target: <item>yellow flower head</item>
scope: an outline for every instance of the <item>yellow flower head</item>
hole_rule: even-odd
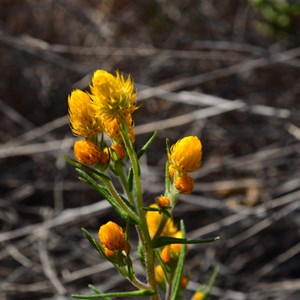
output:
[[[76,141],[74,145],[74,154],[77,160],[81,163],[87,165],[92,165],[98,163],[103,164],[107,164],[108,162],[108,156],[107,152],[102,152],[98,146],[96,144],[89,140],[79,140],[81,141]]]
[[[168,155],[169,162],[170,166],[174,168],[179,174],[183,174],[196,171],[200,167],[200,163],[202,156],[202,145],[198,137],[194,136],[188,136],[178,141],[172,146]]]
[[[112,251],[117,251],[119,252],[124,251],[128,254],[128,244],[126,240],[124,231],[123,230],[120,226],[115,223],[111,221],[109,221],[109,222],[101,226],[99,230],[98,235],[100,242],[103,246],[105,250],[106,255],[109,256],[113,256]]]
[[[205,299],[203,298],[207,295],[205,293],[201,291],[198,291],[193,295],[192,300],[200,300]]]
[[[157,211],[147,211],[146,215],[146,219],[149,232],[151,238],[153,238],[158,229],[162,219],[162,215]],[[163,230],[161,235],[166,236],[172,236],[177,233],[177,228],[174,224],[173,220],[169,219],[166,224]],[[149,206],[151,207],[149,208],[158,208],[158,204],[153,204]]]
[[[117,72],[115,76],[103,70],[97,70],[94,74],[92,79],[92,83],[90,87],[91,92],[91,96],[94,101],[94,104],[97,110],[97,114],[101,116],[103,120],[110,120],[116,118],[122,120],[128,115],[132,114],[137,108],[136,103],[136,99],[137,95],[134,90],[134,86],[130,76],[125,81],[124,76]]]
[[[193,178],[186,174],[184,174],[184,175],[177,178],[175,182],[175,186],[177,190],[181,193],[186,195],[191,193],[193,190],[194,186],[194,182]]]
[[[82,91],[77,89],[78,90],[74,90],[68,98],[69,114],[69,120],[71,129],[74,135],[84,137],[90,137],[96,135],[103,130],[102,121],[99,117],[95,115],[95,110],[92,104],[92,100],[88,94]]]

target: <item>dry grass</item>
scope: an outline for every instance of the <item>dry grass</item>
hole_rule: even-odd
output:
[[[104,290],[127,289],[127,283],[120,278],[107,262],[97,256],[80,233],[82,225],[95,233],[100,225],[111,218],[117,218],[105,201],[101,201],[96,193],[79,182],[72,168],[65,163],[63,153],[71,156],[73,139],[67,124],[67,96],[73,88],[86,88],[92,72],[100,68],[110,71],[117,69],[131,74],[135,81],[142,107],[135,115],[138,148],[142,145],[154,130],[158,130],[158,137],[142,164],[145,199],[148,204],[163,191],[163,181],[166,137],[173,141],[185,135],[198,135],[204,144],[204,159],[202,167],[196,174],[197,184],[193,195],[183,197],[175,214],[176,219],[184,218],[191,239],[219,234],[222,240],[211,245],[190,247],[186,269],[192,277],[185,299],[189,299],[198,282],[206,283],[216,263],[222,267],[211,299],[253,300],[280,299],[300,299],[300,246],[299,242],[300,170],[300,130],[299,37],[294,36],[284,41],[261,35],[255,28],[255,22],[260,16],[244,1],[135,1],[61,0],[33,1],[7,0],[0,3],[0,49],[1,73],[0,87],[1,141],[0,152],[1,174],[0,225],[0,298],[5,300],[32,299],[70,299],[71,292],[84,293],[89,282]]]

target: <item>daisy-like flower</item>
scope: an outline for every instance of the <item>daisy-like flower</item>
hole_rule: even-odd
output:
[[[69,120],[71,129],[74,135],[88,138],[89,137],[93,137],[99,133],[103,130],[102,121],[100,117],[96,115],[95,108],[92,104],[92,100],[88,94],[82,91],[77,89],[78,90],[74,90],[68,98],[69,114]]]
[[[128,254],[128,244],[125,237],[125,234],[122,228],[117,224],[111,221],[109,221],[109,222],[101,226],[99,230],[98,235],[100,242],[104,248],[106,256],[113,256],[116,252],[120,252],[125,251],[126,254]]]
[[[198,137],[194,136],[188,136],[178,141],[172,146],[168,155],[169,163],[170,167],[176,170],[180,175],[196,171],[200,166],[202,155],[202,145]]]
[[[74,145],[74,154],[77,160],[81,163],[87,165],[92,165],[98,163],[103,165],[107,164],[109,160],[108,151],[101,151],[99,147],[93,142],[89,140],[79,140],[81,141],[76,141]]]
[[[147,211],[146,215],[146,219],[149,232],[151,238],[153,238],[157,231],[162,220],[162,214],[157,211]],[[168,220],[161,234],[161,235],[166,236],[174,236],[178,230],[174,223],[172,219],[168,219]],[[150,208],[158,208],[158,204],[152,204],[151,203]]]
[[[136,105],[136,100],[137,94],[134,90],[134,86],[131,80],[130,76],[125,80],[123,75],[116,71],[116,76],[113,75],[103,70],[97,70],[94,74],[92,79],[92,83],[90,86],[91,93],[91,97],[93,100],[93,104],[97,111],[96,115],[101,117],[105,121],[109,121],[115,118],[118,120],[124,120],[127,116],[132,114],[138,107]]]

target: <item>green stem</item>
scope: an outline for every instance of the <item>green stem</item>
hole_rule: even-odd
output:
[[[135,220],[139,223],[140,220],[138,216],[130,209],[129,208],[123,201],[119,195],[111,181],[107,180],[103,180],[103,181],[114,199],[115,199],[118,204],[131,218]]]
[[[142,282],[137,278],[135,276],[131,281],[133,285],[140,289],[149,290],[151,290],[151,287],[149,285]]]
[[[132,167],[134,179],[136,195],[135,199],[135,205],[140,221],[139,225],[137,226],[137,230],[142,243],[145,255],[145,261],[149,285],[157,292],[151,296],[151,300],[159,300],[155,278],[154,267],[154,250],[150,247],[151,241],[148,229],[145,215],[144,206],[141,187],[139,170],[140,170],[137,156],[135,152],[131,141],[128,134],[128,130],[127,126],[125,122],[120,122],[121,133]]]
[[[120,173],[119,171],[119,176],[123,189],[127,196],[130,203],[134,206],[134,201],[133,196],[129,188],[127,179],[124,172],[124,167],[122,167],[119,169]]]

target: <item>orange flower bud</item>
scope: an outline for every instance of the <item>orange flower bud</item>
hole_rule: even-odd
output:
[[[181,289],[185,289],[187,285],[189,280],[188,276],[184,275],[183,275],[181,279],[180,285]]]
[[[107,165],[109,162],[109,151],[107,147],[101,152],[101,159],[99,160],[99,164],[103,165]]]
[[[118,252],[125,251],[128,255],[128,244],[125,238],[125,234],[123,230],[120,226],[115,223],[111,221],[110,221],[104,225],[101,226],[99,230],[98,235],[100,242],[104,247],[105,249],[105,253],[109,256],[113,256],[111,255],[112,253],[109,251],[118,251]],[[106,252],[106,249],[111,250]]]
[[[167,197],[162,195],[156,199],[157,202],[159,207],[163,209],[170,205],[170,199]]]
[[[115,144],[114,143],[111,147],[112,150],[115,151],[118,157],[118,159],[122,160],[120,159],[124,158],[125,154],[124,148],[121,145]]]
[[[184,194],[190,194],[193,190],[194,186],[194,182],[193,178],[186,174],[182,176],[177,178],[175,184],[176,189],[181,193]]]
[[[97,163],[101,161],[101,152],[99,148],[96,144],[89,140],[81,140],[74,143],[74,154],[77,160],[81,163],[87,165],[92,165]]]
[[[164,247],[161,253],[161,257],[162,261],[166,264],[171,264],[172,261],[177,260],[180,254],[182,244],[172,244]]]
[[[107,257],[111,257],[115,256],[115,252],[111,250],[107,249],[109,248],[104,247],[104,252]]]

